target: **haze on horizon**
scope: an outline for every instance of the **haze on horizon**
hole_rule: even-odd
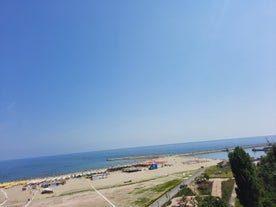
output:
[[[276,26],[276,2],[271,0],[267,1],[234,1],[224,0],[200,1],[196,3],[192,1],[112,1],[63,1],[9,1],[5,0],[0,2],[0,137],[1,143],[0,160],[117,148],[220,139],[276,134]]]

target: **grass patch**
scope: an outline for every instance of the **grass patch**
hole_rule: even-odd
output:
[[[173,179],[175,180],[171,180],[164,183],[162,183],[150,188],[140,188],[139,190],[135,190],[134,194],[142,194],[146,192],[153,192],[157,193],[167,191],[174,187],[178,184],[180,184],[182,180],[178,179]]]
[[[137,194],[141,194],[141,197],[134,201],[135,206],[139,206],[143,207],[148,206],[154,202],[157,199],[176,186],[182,182],[182,179],[174,179],[157,185],[149,188],[145,188],[137,190],[136,190],[132,193]]]
[[[178,197],[182,196],[180,197],[187,196],[195,196],[194,192],[189,188],[186,187],[182,189],[172,198]]]
[[[198,185],[197,189],[200,195],[211,195],[212,187],[212,182],[206,181],[208,182],[197,184],[197,187]]]
[[[140,206],[145,206],[145,204],[150,202],[150,198],[142,197],[143,198],[138,198],[134,203],[135,205]]]
[[[170,175],[182,178],[188,177],[188,176],[197,172],[197,170],[193,170],[189,171],[185,171],[173,173],[167,176],[172,176]]]
[[[235,203],[235,207],[242,207],[244,206],[240,203],[238,198],[236,198]]]
[[[142,183],[155,180],[166,177],[167,176],[159,176],[154,178],[148,179],[147,179],[135,182],[124,183],[115,185],[108,186],[99,188],[96,190],[101,190],[113,188],[121,187],[130,185]]]
[[[211,178],[232,178],[233,176],[233,174],[230,166],[224,167],[223,168],[215,166],[212,166],[207,169],[206,169],[205,173]]]
[[[75,191],[65,192],[67,193],[62,193],[59,195],[57,196],[65,196],[72,195],[85,192],[92,191],[94,190],[90,189],[83,189],[81,190]]]
[[[222,183],[222,199],[225,203],[229,203],[230,198],[233,190],[234,186],[235,183],[233,179],[228,179],[230,180],[224,181]]]
[[[181,184],[179,183],[183,180],[175,179],[170,181],[169,181],[158,185],[152,188],[152,191],[157,192],[164,192],[169,190],[174,187],[178,184]]]

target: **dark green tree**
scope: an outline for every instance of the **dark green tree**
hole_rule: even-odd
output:
[[[245,207],[259,207],[261,206],[260,202],[261,196],[261,189],[257,179],[257,174],[256,167],[252,162],[250,156],[240,147],[236,147],[233,152],[230,152],[228,156],[230,161],[232,171],[234,175],[235,179],[237,185],[236,192],[241,204]]]
[[[264,189],[263,204],[264,207],[275,207],[276,205],[276,145],[273,145],[271,151],[268,152],[267,155],[262,158],[260,162],[258,167],[259,177],[262,185]]]

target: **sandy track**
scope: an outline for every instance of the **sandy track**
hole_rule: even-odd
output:
[[[100,192],[93,186],[91,182],[87,180],[87,181],[93,190],[100,196],[108,203],[113,207],[117,207],[109,200]]]
[[[235,205],[235,203],[236,197],[237,197],[235,188],[237,187],[236,184],[235,184],[233,188],[233,190],[229,201],[229,205],[232,207],[236,206]]]
[[[8,196],[6,192],[2,189],[1,188],[1,192],[2,192],[4,196],[4,200],[0,205],[2,207],[8,200]]]
[[[210,179],[210,181],[213,181],[212,189],[212,193],[211,195],[216,197],[220,197],[220,198],[222,197],[221,184],[222,181],[226,181],[228,179],[217,178],[215,179]]]

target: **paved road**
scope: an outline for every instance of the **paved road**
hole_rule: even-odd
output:
[[[177,186],[165,194],[157,200],[152,204],[148,207],[160,207],[170,200],[170,199],[180,191],[179,185],[177,185]],[[193,181],[194,179],[195,178],[202,174],[205,170],[205,168],[201,168],[199,171],[187,179],[183,181],[180,185],[183,184],[183,185],[187,185]]]

